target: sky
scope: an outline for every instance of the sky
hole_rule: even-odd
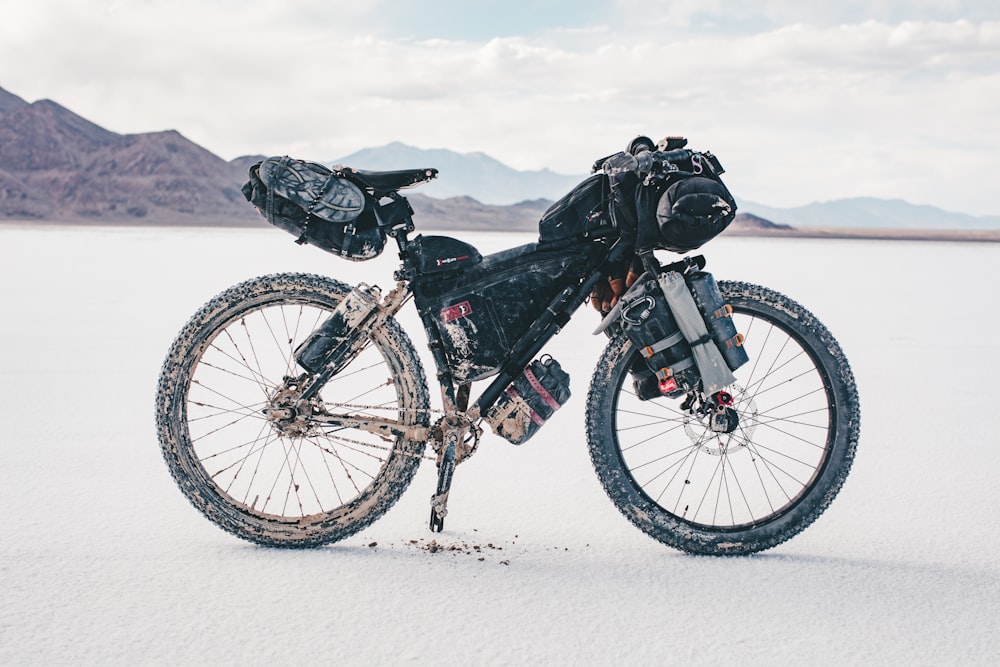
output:
[[[595,158],[624,148],[634,136],[686,135],[694,148],[715,152],[727,169],[726,183],[742,199],[784,207],[857,196],[896,198],[975,215],[1000,215],[993,183],[999,178],[1000,125],[1000,4],[992,0],[881,0],[828,2],[692,0],[459,1],[416,2],[315,0],[0,0],[0,86],[28,101],[50,98],[113,132],[132,133],[174,129],[225,159],[251,154],[284,154],[324,161],[397,140],[417,147],[486,153],[514,167],[584,175]]]

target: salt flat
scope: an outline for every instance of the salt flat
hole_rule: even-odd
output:
[[[218,230],[0,227],[0,505],[4,510],[0,560],[0,664],[734,664],[992,664],[1000,650],[995,608],[1000,595],[1000,449],[995,416],[1000,397],[1000,314],[993,305],[1000,255],[998,244],[722,238],[703,249],[717,278],[754,281],[786,293],[814,311],[840,340],[857,375],[862,407],[862,434],[857,461],[840,497],[812,527],[783,546],[753,557],[722,559],[686,556],[652,541],[625,521],[604,494],[588,460],[583,423],[586,388],[604,339],[590,335],[598,317],[583,310],[547,348],[572,375],[574,397],[533,440],[519,448],[488,434],[477,454],[457,470],[446,531],[434,536],[425,527],[435,470],[426,463],[402,501],[373,527],[339,544],[306,552],[264,549],[239,541],[201,518],[174,486],[159,453],[152,421],[158,367],[175,333],[200,304],[230,284],[267,272],[308,271],[388,286],[396,262],[392,251],[369,263],[346,263],[263,225],[260,229]],[[486,253],[532,240],[528,236],[462,234]],[[420,350],[425,342],[413,311],[401,318]],[[431,538],[446,548],[427,549]]]

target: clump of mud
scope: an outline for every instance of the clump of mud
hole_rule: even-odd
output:
[[[514,539],[507,543],[494,542],[480,543],[473,541],[457,540],[452,542],[442,541],[435,539],[411,539],[397,543],[390,544],[388,548],[394,548],[400,545],[405,548],[416,550],[432,554],[450,554],[454,556],[471,556],[482,562],[495,560],[500,565],[511,565],[509,555],[512,551],[511,546],[517,544],[518,535],[514,535]],[[554,546],[545,548],[555,551],[570,551],[569,547]],[[371,542],[367,546],[373,549],[379,546],[378,542]]]
[[[434,554],[439,553],[449,553],[456,555],[474,556],[480,561],[485,561],[488,554],[504,551],[502,546],[490,542],[485,544],[471,543],[465,541],[448,543],[438,542],[435,538],[428,541],[422,539],[412,539],[407,542],[407,546]],[[503,565],[509,565],[509,560],[505,559],[498,562]]]
[[[487,560],[488,556],[503,556],[504,546],[497,543],[490,542],[483,544],[465,541],[447,542],[440,542],[435,539],[426,540],[422,538],[408,540],[402,543],[405,547],[422,551],[433,554],[451,554],[455,556],[471,556],[482,562]],[[510,565],[510,560],[505,558],[497,562],[502,565]],[[368,548],[377,548],[378,542],[369,543]],[[515,544],[517,535],[511,544]]]

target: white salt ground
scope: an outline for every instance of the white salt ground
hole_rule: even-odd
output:
[[[1000,521],[1000,439],[997,434],[1000,313],[993,305],[1000,245],[741,239],[719,239],[703,249],[717,277],[758,282],[787,293],[814,311],[839,338],[857,374],[862,402],[862,437],[856,466],[835,504],[809,530],[776,549],[748,558],[698,558],[671,551],[634,530],[604,495],[587,457],[582,414],[589,377],[603,341],[589,335],[597,316],[583,311],[547,349],[572,375],[574,396],[536,438],[518,449],[488,434],[476,456],[457,470],[445,532],[434,536],[425,527],[434,480],[433,465],[425,464],[402,501],[370,529],[333,546],[304,552],[258,548],[220,531],[190,507],[174,485],[159,455],[153,424],[153,398],[159,364],[176,331],[202,302],[229,285],[262,273],[307,270],[389,286],[394,252],[365,264],[342,262],[263,225],[258,231],[0,227],[0,501],[4,527],[0,547],[0,665],[372,664],[993,665],[1000,650]],[[487,252],[529,241],[524,236],[461,235]],[[403,319],[419,348],[425,343],[412,311]]]

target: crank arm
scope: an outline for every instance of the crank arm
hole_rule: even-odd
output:
[[[444,519],[448,512],[447,505],[450,488],[456,464],[456,452],[455,441],[446,444],[439,457],[438,468],[438,482],[435,493],[431,499],[431,510],[429,524],[430,532],[443,532]]]

